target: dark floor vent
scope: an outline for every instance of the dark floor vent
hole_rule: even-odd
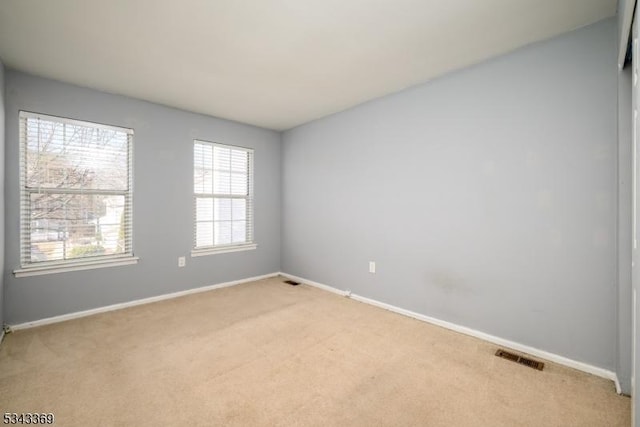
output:
[[[495,354],[496,356],[530,367],[539,370],[543,370],[545,363],[537,361],[511,353],[501,349],[498,349]]]
[[[286,283],[290,285],[295,286],[300,285],[300,282],[298,282],[291,280],[285,280],[284,283]]]

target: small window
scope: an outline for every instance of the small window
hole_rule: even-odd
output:
[[[204,255],[212,253],[229,252],[256,248],[253,238],[253,150],[251,149],[194,140],[194,246],[192,256]]]
[[[20,112],[20,183],[21,189],[20,222],[21,269],[15,271],[16,276],[37,274],[86,268],[90,266],[121,265],[134,262],[132,244],[132,171],[133,130],[26,112]]]

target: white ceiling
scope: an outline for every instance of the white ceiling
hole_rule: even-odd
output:
[[[206,114],[278,130],[287,129],[517,48],[615,15],[616,0],[0,0],[0,57],[6,66],[42,76]]]

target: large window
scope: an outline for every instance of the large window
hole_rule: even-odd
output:
[[[134,262],[132,246],[132,130],[20,111],[20,170],[21,202],[20,206],[21,270],[16,270],[16,275],[40,274],[52,271],[67,271],[71,269],[115,264],[120,265]]]
[[[253,149],[243,148],[195,140],[194,145],[194,245],[193,256],[219,252],[226,252],[256,248],[253,239]]]

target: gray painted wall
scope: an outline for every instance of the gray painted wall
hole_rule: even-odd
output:
[[[4,71],[3,63],[0,60],[0,325],[4,324],[5,318],[3,306],[4,306],[4,282],[1,272],[4,272],[4,248],[5,244],[4,227],[4,184],[5,178],[4,169],[5,135],[5,110],[4,106],[5,102]]]
[[[280,268],[280,184],[281,138],[277,132],[178,110],[124,97],[99,92],[8,70],[6,74],[6,123],[7,127],[6,154],[6,226],[5,299],[11,303],[5,306],[6,322],[14,324],[162,294],[275,272]],[[18,113],[20,109],[134,128],[134,252],[141,259],[138,265],[39,276],[16,279],[11,271],[19,267]],[[258,250],[190,258],[193,225],[192,214],[192,158],[194,138],[248,147],[255,149],[255,228]],[[187,267],[177,268],[177,256],[187,256]]]
[[[513,53],[293,129],[283,134],[283,271],[384,302],[611,370],[616,368],[617,294],[617,214],[616,21],[609,19],[549,41],[532,45]],[[377,274],[368,273],[368,261],[377,261]]]
[[[618,315],[617,340],[617,359],[616,370],[623,393],[630,394],[631,390],[632,333],[631,328],[631,300],[632,222],[632,127],[631,98],[632,92],[631,67],[629,66],[618,74],[618,290],[617,311]]]

